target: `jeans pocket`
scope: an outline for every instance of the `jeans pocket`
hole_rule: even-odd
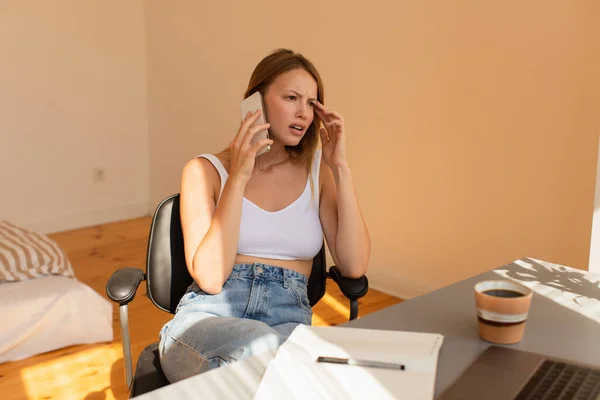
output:
[[[290,287],[296,296],[298,305],[298,307],[310,316],[312,316],[313,312],[310,303],[307,292],[307,287],[302,285],[296,284],[292,284]]]
[[[187,305],[200,301],[203,297],[209,295],[202,290],[196,285],[187,291],[182,297],[179,302],[177,308],[177,312],[181,308]]]

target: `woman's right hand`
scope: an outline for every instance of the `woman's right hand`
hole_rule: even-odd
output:
[[[257,110],[256,112],[247,114],[240,127],[235,137],[229,145],[231,167],[230,165],[230,176],[241,180],[244,184],[249,181],[253,171],[257,152],[264,146],[270,145],[274,142],[269,139],[262,139],[251,146],[251,141],[255,134],[262,130],[268,129],[270,124],[265,124],[252,126],[260,115],[261,110]]]

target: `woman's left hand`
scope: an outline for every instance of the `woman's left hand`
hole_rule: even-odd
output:
[[[315,104],[315,111],[320,120],[322,121],[325,127],[320,129],[320,133],[322,145],[322,153],[323,161],[332,169],[342,166],[347,166],[345,143],[344,121],[342,116],[337,112],[327,110],[318,100]]]

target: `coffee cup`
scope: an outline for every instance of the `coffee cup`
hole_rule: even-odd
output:
[[[523,337],[527,318],[532,298],[532,291],[528,287],[509,280],[490,280],[477,283],[474,288],[478,323],[479,336],[486,341],[499,344],[512,344],[520,342]]]

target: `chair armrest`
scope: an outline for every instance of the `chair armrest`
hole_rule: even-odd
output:
[[[120,305],[125,305],[134,299],[135,295],[140,283],[145,280],[145,276],[142,270],[135,268],[124,268],[116,271],[113,274],[109,279],[106,285],[106,293],[109,298]]]
[[[342,275],[338,267],[332,265],[329,270],[329,275],[338,285],[340,289],[345,296],[350,299],[357,299],[362,297],[366,295],[368,291],[368,280],[365,274],[357,279],[353,279],[342,276]]]

